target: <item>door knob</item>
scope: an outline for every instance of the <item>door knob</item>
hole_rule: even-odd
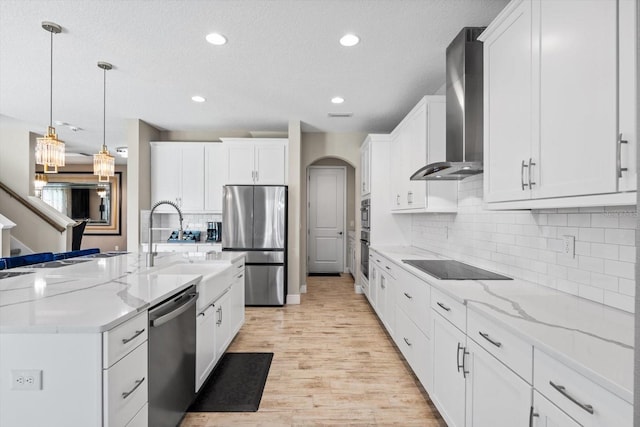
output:
[[[343,235],[343,232],[341,231],[337,234],[342,235]]]

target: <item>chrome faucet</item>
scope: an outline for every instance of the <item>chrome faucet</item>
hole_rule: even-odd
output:
[[[153,214],[156,208],[161,205],[166,204],[171,206],[175,208],[179,215],[179,222],[180,222],[178,234],[178,239],[182,241],[183,235],[183,215],[180,209],[176,203],[166,200],[155,203],[151,209],[149,216],[149,225],[148,229],[149,241],[149,245],[147,257],[147,267],[154,267],[154,256],[155,254],[153,250],[153,236],[152,232],[153,226]]]

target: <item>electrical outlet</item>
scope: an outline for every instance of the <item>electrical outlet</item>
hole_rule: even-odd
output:
[[[575,257],[575,236],[569,235],[564,235],[562,236],[563,242],[563,253],[571,257]]]
[[[12,390],[42,390],[42,370],[12,370]]]

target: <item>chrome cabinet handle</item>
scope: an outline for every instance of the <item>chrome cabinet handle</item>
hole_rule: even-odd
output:
[[[532,161],[532,158],[529,158],[528,169],[528,183],[530,190],[536,183],[533,181],[532,176],[532,167],[536,165],[537,164]]]
[[[396,205],[400,205],[400,196],[401,195],[397,194],[396,199]]]
[[[522,160],[521,167],[521,187],[524,192],[526,186],[527,188],[529,185],[529,184],[524,182],[524,168],[528,168],[528,167],[527,163],[526,165],[524,160]]]
[[[243,276],[243,274],[241,274],[236,277],[238,278],[242,278]]]
[[[412,345],[412,343],[405,337],[403,338],[406,344],[411,347]]]
[[[143,330],[136,330],[134,334],[129,338],[122,339],[122,344],[126,344],[131,341],[133,340],[140,335],[145,331],[145,328],[141,329]]]
[[[492,344],[496,346],[496,347],[500,347],[502,346],[501,342],[496,341],[491,338],[490,338],[489,334],[485,333],[480,331],[479,334],[481,336]]]
[[[386,266],[384,267],[388,270],[390,270],[390,267]]]
[[[628,142],[627,140],[623,140],[622,137],[622,133],[620,133],[618,137],[616,148],[616,160],[617,164],[616,168],[617,172],[617,176],[618,178],[622,178],[622,172],[629,170],[626,168],[622,168],[621,163],[621,145],[623,144],[627,144]]]
[[[407,198],[408,204],[412,204],[413,202],[413,197],[412,199],[413,194],[410,190],[407,194]]]
[[[567,392],[565,387],[561,385],[557,384],[556,385],[553,381],[549,381],[549,384],[560,393],[565,397],[578,406],[587,412],[593,415],[594,411],[592,405],[582,403],[572,396]]]
[[[409,299],[412,299],[412,296],[409,294],[405,292],[404,293],[405,297]]]
[[[441,302],[437,302],[438,307],[439,306],[443,309],[448,312],[452,310],[450,309],[452,308],[448,307],[442,303]]]
[[[530,408],[529,423],[529,427],[533,427],[533,417],[539,417],[539,414],[534,412],[534,408],[532,405]]]
[[[460,350],[463,349],[463,348],[459,342],[457,344],[457,355],[456,359],[457,371],[460,372],[460,369],[464,367],[460,363]]]
[[[125,399],[130,395],[145,381],[145,377],[141,378],[143,379],[137,380],[134,382],[136,383],[135,385],[130,391],[122,393],[122,398]]]
[[[202,312],[198,314],[197,317],[204,316],[206,315],[204,314],[206,313]]]

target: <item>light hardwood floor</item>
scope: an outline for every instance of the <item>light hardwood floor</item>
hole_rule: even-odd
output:
[[[353,280],[349,274],[341,277],[307,277],[308,292],[304,294],[300,305],[288,305],[282,308],[261,308],[247,307],[245,324],[227,351],[234,352],[273,352],[274,356],[259,409],[256,413],[188,413],[180,427],[245,426],[300,426],[323,425],[379,426],[392,425],[429,427],[446,425],[386,332],[363,295],[354,293]]]

